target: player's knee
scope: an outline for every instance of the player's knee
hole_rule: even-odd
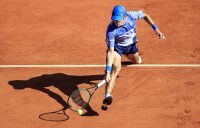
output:
[[[119,73],[121,70],[121,66],[116,66],[115,69],[115,73],[118,74],[119,74]]]
[[[120,72],[121,70],[121,66],[120,66],[116,68],[116,72]]]
[[[120,72],[121,68],[121,66],[117,65],[112,67],[114,68],[113,69],[114,73],[119,72]]]

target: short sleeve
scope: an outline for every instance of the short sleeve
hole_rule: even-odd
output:
[[[139,11],[129,11],[128,13],[134,20],[138,20],[144,18],[145,16],[143,11],[141,10]]]

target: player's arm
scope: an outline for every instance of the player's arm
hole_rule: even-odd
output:
[[[112,67],[114,59],[114,44],[115,40],[114,42],[115,39],[113,34],[111,33],[107,33],[107,39],[106,40],[108,48],[107,47],[106,58],[106,63],[105,78],[108,83],[110,80],[110,75],[112,71]]]
[[[143,12],[144,14],[144,19],[154,30],[156,34],[157,35],[158,35],[160,39],[165,39],[165,37],[160,31],[157,26],[149,15]]]
[[[110,80],[110,75],[112,70],[112,66],[114,58],[114,47],[109,48],[107,50],[106,59],[106,63],[105,78],[108,83]]]
[[[110,47],[112,48],[107,49],[106,62],[106,66],[112,66],[114,58],[114,47]],[[111,73],[109,70],[110,69],[106,70],[106,72]]]

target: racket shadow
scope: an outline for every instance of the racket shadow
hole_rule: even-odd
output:
[[[44,113],[40,114],[39,117],[41,120],[49,121],[54,122],[60,122],[65,121],[69,119],[69,117],[65,112],[66,109],[65,108],[60,110]]]
[[[89,75],[81,76],[69,75],[62,73],[57,73],[53,74],[42,74],[44,75],[34,77],[27,80],[12,80],[7,83],[12,86],[15,89],[20,90],[24,89],[29,88],[39,91],[46,94],[53,99],[63,106],[63,108],[68,109],[68,105],[66,99],[63,99],[60,95],[55,92],[52,91],[47,88],[48,87],[52,86],[58,89],[66,95],[68,96],[74,91],[78,89],[78,85],[83,84],[83,83],[92,85],[96,83],[92,82],[93,81],[98,80],[102,80],[104,76],[103,74],[101,75]],[[96,111],[95,112],[89,104],[86,109],[87,111],[87,113],[83,115],[86,116],[95,116],[99,115]]]

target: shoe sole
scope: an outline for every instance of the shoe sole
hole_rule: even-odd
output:
[[[106,111],[108,109],[109,105],[105,104],[103,104],[101,108],[102,110]]]

